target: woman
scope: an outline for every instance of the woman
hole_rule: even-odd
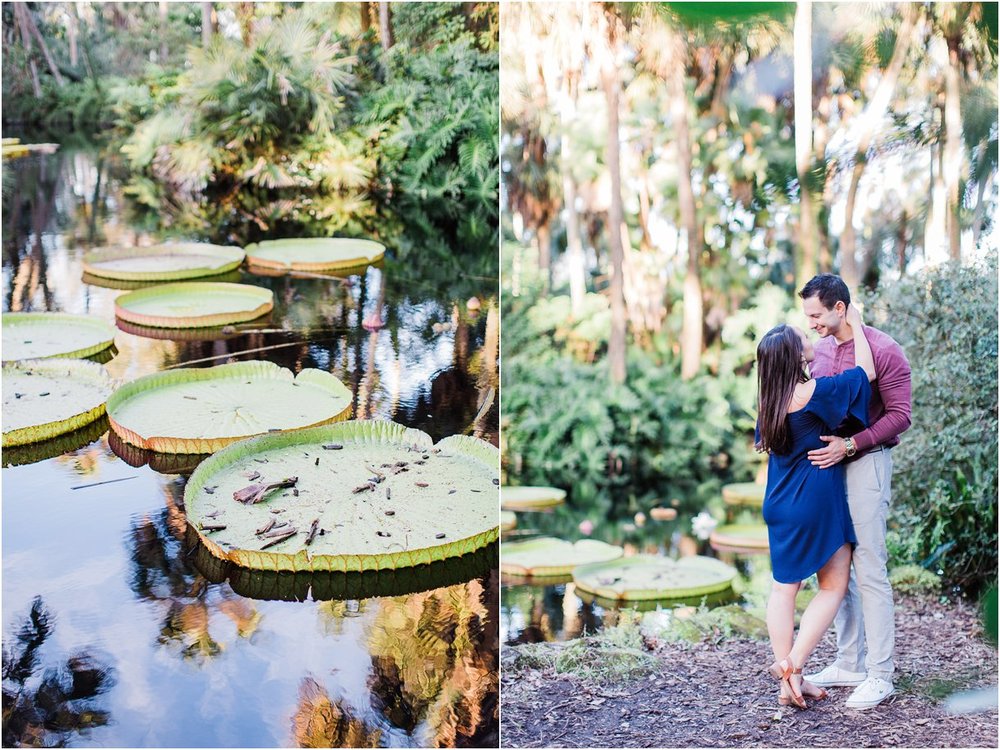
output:
[[[843,464],[820,470],[808,461],[807,451],[825,446],[818,436],[831,434],[847,420],[856,420],[866,427],[871,382],[875,377],[873,356],[858,311],[852,304],[846,313],[855,344],[856,367],[836,376],[811,380],[806,365],[814,359],[813,348],[802,329],[780,324],[765,335],[757,348],[759,399],[757,450],[770,453],[763,514],[767,524],[774,581],[767,608],[767,624],[775,660],[768,671],[781,682],[780,704],[806,708],[804,696],[823,699],[826,691],[802,680],[802,666],[830,625],[845,594],[850,572],[852,546],[856,541],[847,504]],[[804,580],[817,572],[819,591],[802,615],[798,636],[793,643],[795,598]]]

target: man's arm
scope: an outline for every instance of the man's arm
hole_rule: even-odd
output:
[[[884,407],[884,414],[866,429],[853,436],[858,450],[864,451],[899,435],[911,426],[911,370],[904,354],[898,345],[894,345],[885,352],[883,366],[878,372],[878,388]]]
[[[908,429],[911,423],[911,372],[909,364],[901,348],[895,344],[876,356],[877,385],[884,407],[884,414],[866,429],[853,436],[858,451],[864,451],[896,436]],[[846,457],[845,439],[835,436],[821,436],[821,440],[828,444],[823,448],[809,451],[808,456],[811,463],[820,468],[827,468],[841,462]]]

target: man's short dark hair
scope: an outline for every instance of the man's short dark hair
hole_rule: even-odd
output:
[[[813,277],[799,292],[799,296],[804,300],[817,296],[824,308],[832,310],[838,301],[842,302],[848,307],[851,300],[850,293],[846,284],[839,276],[828,273],[824,273]]]

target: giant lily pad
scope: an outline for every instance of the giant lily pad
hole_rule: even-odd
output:
[[[4,362],[28,359],[59,358],[85,358],[106,350],[114,344],[114,328],[98,318],[74,314],[44,312],[40,313],[5,313],[2,317],[2,345]]]
[[[101,415],[94,421],[82,427],[43,441],[17,446],[5,447],[2,453],[2,467],[7,467],[31,464],[59,456],[85,447],[97,440],[108,430],[108,421],[106,415]]]
[[[362,266],[377,261],[384,255],[385,246],[373,240],[341,238],[311,238],[307,239],[294,239],[272,240],[252,244],[245,247],[249,266],[286,270],[311,271],[324,271]]]
[[[220,326],[210,326],[194,328],[167,328],[139,325],[119,319],[115,322],[119,330],[139,337],[162,340],[195,342],[222,341],[245,335],[248,329],[252,330],[261,327],[268,327],[271,321],[271,313],[267,313],[261,317],[235,325],[231,324]]]
[[[101,365],[87,361],[54,359],[50,360],[29,360],[3,365],[3,427],[2,444],[4,448],[49,440],[63,434],[72,432],[100,418],[105,412],[105,402],[113,388],[113,381]]]
[[[191,558],[198,571],[210,581],[217,583],[228,580],[230,587],[241,596],[261,600],[302,601],[309,600],[318,601],[360,599],[406,595],[466,582],[489,574],[497,566],[499,545],[494,542],[472,553],[423,565],[392,570],[378,570],[348,573],[324,571],[301,571],[297,572],[258,570],[237,566],[213,556],[201,542],[195,529],[190,524],[187,529],[187,543],[193,545]]]
[[[580,540],[574,543],[564,540],[548,537],[542,537],[531,540],[504,544],[502,550],[501,571],[506,574],[536,578],[550,576],[564,576],[571,573],[579,565],[612,561],[622,557],[624,551],[621,547],[590,539]]]
[[[562,504],[565,500],[566,491],[558,488],[548,487],[520,486],[505,486],[501,488],[501,506],[504,510],[523,511],[546,510]]]
[[[204,282],[177,282],[139,290],[122,295],[115,300],[115,313],[119,319],[140,325],[167,328],[191,328],[223,325],[253,320],[273,309],[273,294],[269,289],[243,284]]]
[[[710,536],[710,544],[715,550],[732,551],[750,551],[757,552],[769,550],[768,530],[766,524],[732,524],[717,527]]]
[[[664,600],[703,596],[723,591],[731,587],[738,573],[734,568],[716,559],[702,556],[689,556],[676,561],[669,558],[649,555],[638,555],[610,562],[581,566],[573,570],[573,578],[578,589],[604,599],[619,601]]]
[[[751,482],[724,485],[722,489],[723,498],[726,504],[736,506],[742,506],[762,508],[765,491],[765,486]]]
[[[179,243],[144,247],[122,248],[105,248],[86,254],[83,259],[83,270],[93,276],[129,281],[173,281],[222,274],[237,268],[244,260],[244,252],[241,248],[199,243]]]
[[[84,272],[80,280],[89,285],[125,291],[129,291],[161,285],[163,281],[137,281],[100,277]],[[200,283],[224,282],[237,283],[242,280],[242,273],[238,268],[224,273],[207,276],[197,278]]]
[[[305,369],[295,377],[291,371],[267,361],[246,361],[200,369],[180,369],[144,376],[118,389],[108,400],[108,413],[112,429],[125,441],[140,448],[163,453],[210,453],[232,442],[262,433],[301,428],[350,418],[352,392],[331,374],[315,369]]]
[[[188,520],[212,555],[243,567],[262,570],[355,572],[396,569],[422,565],[474,552],[498,539],[496,478],[500,455],[493,445],[468,436],[452,436],[435,445],[427,434],[387,421],[353,421],[277,435],[266,435],[226,447],[198,466],[185,488],[185,503]]]

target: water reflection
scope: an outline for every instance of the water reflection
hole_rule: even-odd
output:
[[[54,619],[39,596],[34,598],[30,611],[19,626],[13,639],[6,639],[3,654],[3,743],[5,747],[22,746],[58,746],[64,744],[70,735],[109,724],[111,714],[102,706],[100,697],[115,684],[115,671],[100,658],[83,649],[41,672],[41,651],[54,632]]]

